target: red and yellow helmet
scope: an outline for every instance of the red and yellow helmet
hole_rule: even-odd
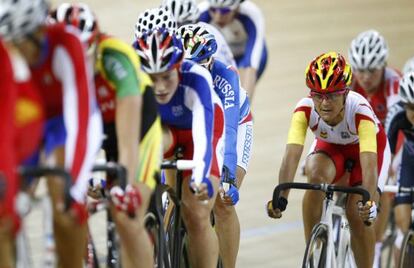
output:
[[[352,73],[350,65],[348,64],[343,56],[338,53],[334,52],[328,52],[321,55],[317,57],[310,63],[305,72],[306,78],[306,83],[309,89],[316,92],[323,93],[328,93],[343,90],[349,87],[350,83],[351,83]]]

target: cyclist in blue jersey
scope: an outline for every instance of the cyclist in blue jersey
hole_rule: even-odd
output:
[[[179,28],[178,32],[181,36],[185,51],[185,58],[195,61],[210,71],[212,75],[214,89],[223,104],[225,115],[226,129],[224,163],[221,181],[222,185],[220,198],[218,198],[214,209],[216,228],[218,234],[220,247],[220,255],[222,259],[224,267],[235,267],[237,255],[239,247],[240,233],[240,225],[234,205],[238,202],[239,197],[238,190],[240,187],[247,170],[247,164],[250,158],[250,153],[252,138],[253,123],[250,111],[250,105],[245,91],[240,86],[239,76],[233,66],[228,66],[213,57],[217,49],[217,44],[214,35],[200,24],[189,24]]]
[[[209,0],[199,4],[200,14],[199,21],[210,23],[217,27],[224,36],[231,49],[237,63],[237,66],[240,72],[241,84],[247,91],[251,101],[252,101],[256,85],[265,68],[267,60],[267,51],[265,41],[265,25],[262,12],[252,1],[236,0]]]
[[[404,134],[405,138],[403,149],[400,169],[397,175],[399,185],[403,187],[410,187],[414,186],[414,72],[407,72],[400,81],[399,94],[401,98],[400,102],[391,107],[388,113],[385,124],[385,128],[390,144],[392,155],[395,155],[398,137],[398,134],[401,130]],[[411,202],[412,200],[409,194],[402,193],[398,193],[395,198],[395,212],[396,224],[398,229],[397,238],[395,242],[396,247],[400,250],[404,234],[408,231],[411,221]]]
[[[210,223],[210,214],[214,206],[218,189],[224,149],[224,114],[221,103],[213,89],[211,76],[207,70],[192,61],[183,60],[184,53],[180,38],[174,32],[165,28],[173,28],[175,22],[169,19],[170,14],[168,10],[161,8],[141,12],[136,26],[134,48],[140,57],[143,70],[149,74],[153,82],[155,96],[158,103],[162,123],[164,127],[164,158],[172,158],[175,150],[179,146],[184,147],[183,159],[193,159],[198,165],[190,172],[184,172],[182,204],[182,216],[189,236],[190,260],[193,267],[213,267],[217,264],[218,254],[218,239]],[[167,184],[174,185],[174,179],[167,175]]]

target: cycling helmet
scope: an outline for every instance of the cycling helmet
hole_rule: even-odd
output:
[[[171,12],[164,6],[157,8],[149,9],[141,13],[138,18],[137,22],[135,25],[135,37],[140,38],[145,32],[150,31],[156,28],[166,28],[175,31],[177,26],[176,27],[176,22]]]
[[[91,10],[88,5],[82,3],[72,4],[67,3],[63,3],[50,13],[49,17],[49,21],[54,22],[62,22],[66,24],[71,25],[79,29],[81,33],[80,36],[81,40],[89,45],[90,45],[94,42],[95,38],[99,32],[98,24],[96,18],[94,14]]]
[[[410,72],[414,72],[414,57],[413,57],[409,59],[405,64],[403,68],[403,72],[404,74]]]
[[[194,23],[198,20],[199,16],[199,10],[197,6],[197,4],[195,0],[164,0],[163,5],[167,7],[168,9],[172,14],[176,21],[178,25],[183,25],[189,23]]]
[[[328,52],[321,55],[317,57],[310,63],[305,72],[306,78],[306,83],[309,89],[321,93],[328,93],[342,90],[348,88],[351,82],[352,74],[350,65],[346,62],[344,57],[340,54],[335,52]]]
[[[351,66],[355,69],[365,70],[370,69],[380,68],[385,66],[388,56],[388,48],[386,43],[384,37],[374,30],[370,30],[361,33],[352,41],[349,50],[349,59]]]
[[[226,8],[224,7],[231,8],[236,8],[245,0],[209,0],[210,7],[221,8]]]
[[[217,43],[213,34],[212,34],[204,27],[200,25],[194,24],[189,24],[180,27],[177,31],[181,36],[185,53],[185,58],[192,60],[196,62],[200,62],[211,57],[217,50]]]
[[[148,73],[159,73],[171,70],[177,66],[182,61],[184,53],[183,52],[182,43],[179,37],[175,35],[175,33],[164,28],[158,28],[153,30],[144,32],[141,37],[136,40],[133,45],[141,60],[141,64],[144,71]]]
[[[20,39],[36,30],[39,26],[45,22],[47,16],[48,10],[48,3],[44,0],[0,0],[0,34],[3,38],[7,40],[15,39]]]
[[[409,73],[405,73],[403,77],[400,81],[399,88],[399,94],[401,98],[402,102],[412,104],[414,104],[414,72],[407,72]]]

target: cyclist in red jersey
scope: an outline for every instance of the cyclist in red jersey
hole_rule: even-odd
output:
[[[349,60],[354,73],[354,78],[352,82],[351,88],[366,98],[369,102],[379,120],[384,124],[389,109],[401,99],[398,94],[399,82],[401,76],[400,72],[386,65],[389,52],[388,47],[384,38],[380,33],[374,30],[369,30],[359,34],[356,38],[352,40],[349,50]],[[387,225],[392,201],[390,195],[382,194],[380,200],[380,211],[376,225],[376,238],[377,236],[376,253],[374,267],[378,267],[379,263],[380,251],[382,244],[382,238]],[[390,169],[390,175],[396,171],[401,161],[401,150],[404,138],[401,132],[396,151],[396,156]]]
[[[14,119],[14,109],[17,98],[17,87],[12,78],[13,74],[11,63],[6,49],[2,43],[0,43],[0,78],[2,82],[0,85],[0,112],[1,116],[0,125],[0,133],[2,133],[2,137],[0,140],[0,147],[2,151],[0,155],[0,267],[11,267],[15,264],[12,258],[13,254],[13,240],[12,229],[14,228],[13,223],[16,224],[17,217],[14,210],[14,198],[17,191],[17,180],[15,172],[16,162],[17,164],[16,152],[13,144],[15,136]]]
[[[62,210],[63,187],[59,180],[48,180],[48,186],[53,203],[54,229],[58,259],[61,267],[83,267],[83,257],[86,244],[86,226],[87,212],[84,205],[88,184],[89,173],[96,154],[100,147],[102,138],[102,124],[100,115],[94,95],[93,80],[91,66],[87,64],[85,49],[74,29],[61,25],[45,26],[44,24],[48,11],[48,6],[45,0],[5,0],[0,3],[1,17],[0,32],[3,37],[11,41],[23,56],[30,68],[34,82],[38,89],[45,107],[45,112],[47,120],[44,137],[44,150],[47,158],[52,158],[58,166],[65,167],[73,177],[73,185],[70,190],[72,199],[70,211]]]

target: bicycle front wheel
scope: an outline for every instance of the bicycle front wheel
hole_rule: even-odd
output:
[[[399,266],[401,268],[410,268],[414,267],[414,231],[410,230],[406,235],[404,238],[403,243],[401,249],[401,253],[400,257]]]
[[[319,224],[314,227],[312,232],[311,237],[307,244],[302,267],[305,268],[322,268],[327,267],[326,263],[327,259],[328,235],[328,230],[327,225]]]

